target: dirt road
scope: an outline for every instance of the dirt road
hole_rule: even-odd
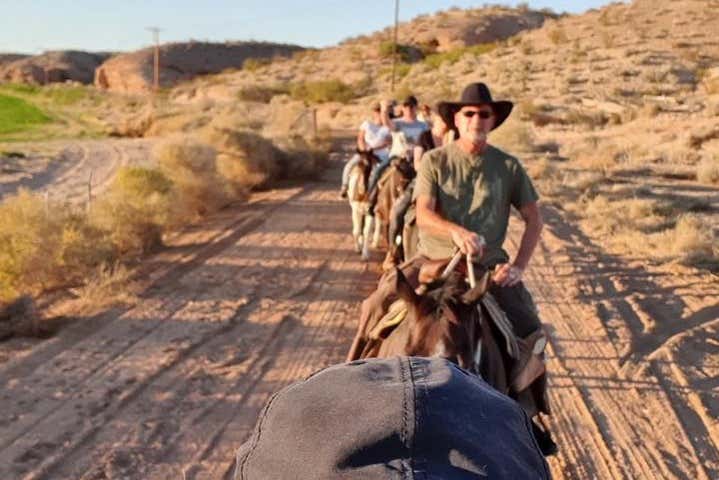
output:
[[[363,264],[351,248],[349,207],[337,199],[336,167],[322,181],[255,194],[251,203],[227,209],[204,225],[189,230],[173,239],[171,247],[151,260],[148,288],[135,306],[76,321],[52,338],[30,346],[16,339],[0,347],[16,350],[0,367],[0,479],[218,479],[230,477],[234,451],[248,435],[260,409],[272,392],[328,364],[341,361],[350,343],[360,302],[377,280],[377,263]],[[552,209],[546,209],[547,228],[527,279],[552,333],[550,351],[552,423],[561,451],[550,463],[556,479],[719,478],[718,390],[719,386],[719,287],[711,277],[659,275],[607,255]],[[513,222],[509,243],[516,245],[520,234]]]
[[[93,196],[99,194],[107,187],[115,172],[119,167],[129,165],[147,164],[151,147],[154,142],[152,139],[124,139],[112,140],[91,140],[55,141],[29,145],[13,145],[13,149],[23,152],[26,148],[30,150],[24,158],[5,158],[0,167],[0,200],[15,193],[21,188],[47,193],[52,200],[82,203],[87,201],[89,183]]]

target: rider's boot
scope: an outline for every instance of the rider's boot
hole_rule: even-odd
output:
[[[544,456],[555,455],[558,451],[558,446],[553,440],[551,434],[545,425],[544,429],[538,425],[534,419],[531,422],[534,436],[540,449]]]

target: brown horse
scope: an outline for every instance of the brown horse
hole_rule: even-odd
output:
[[[378,248],[381,240],[380,237],[386,241],[388,246],[395,239],[388,239],[388,233],[391,210],[394,203],[400,197],[415,174],[413,167],[406,159],[396,157],[392,161],[390,165],[377,183],[377,202],[374,210],[376,223],[372,245],[373,248]]]
[[[546,375],[542,374],[517,391],[516,380],[531,351],[522,339],[516,339],[500,317],[504,314],[496,310],[491,295],[485,298],[491,282],[490,272],[484,271],[474,286],[468,287],[465,279],[469,274],[456,271],[439,275],[443,262],[428,262],[419,269],[418,279],[422,284],[416,291],[399,268],[393,271],[392,293],[402,301],[390,307],[390,313],[366,332],[358,332],[349,359],[355,356],[363,357],[424,356],[440,356],[479,376],[499,391],[518,401],[530,417],[537,417],[543,428],[534,423],[535,434],[545,454],[556,452],[556,447],[539,413],[550,414],[546,396]]]

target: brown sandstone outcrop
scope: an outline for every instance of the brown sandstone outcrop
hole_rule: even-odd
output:
[[[0,62],[0,81],[19,83],[43,84],[70,81],[74,81],[86,84],[92,83],[95,69],[110,56],[106,53],[94,53],[79,51],[49,51],[40,55],[30,56],[22,56],[6,63]]]
[[[199,75],[215,73],[231,68],[240,68],[245,60],[251,58],[270,58],[278,56],[288,56],[303,48],[293,45],[259,42],[205,43],[199,42],[165,44],[160,47],[160,83],[162,87],[171,86]],[[146,92],[152,89],[153,77],[154,48],[150,47],[132,53],[117,55],[100,66],[95,73],[95,85],[100,88],[124,92]]]

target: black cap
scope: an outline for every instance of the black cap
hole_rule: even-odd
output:
[[[402,104],[404,106],[411,106],[416,107],[418,106],[418,102],[417,98],[413,95],[408,95],[410,96],[406,97]]]
[[[260,416],[254,433],[238,452],[235,480],[330,479],[367,479],[386,480],[402,478],[475,479],[548,479],[551,475],[531,431],[530,421],[518,404],[495,390],[479,378],[440,358],[399,357],[390,359],[368,359],[330,367],[277,393],[268,403]]]

